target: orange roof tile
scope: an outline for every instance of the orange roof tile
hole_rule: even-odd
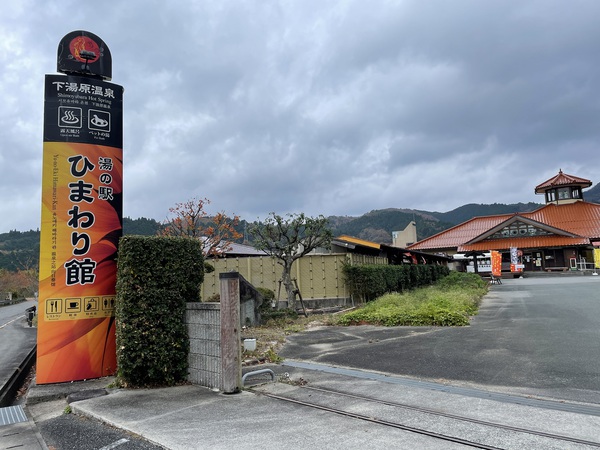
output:
[[[511,214],[477,217],[409,246],[408,249],[415,250],[438,250],[459,248],[472,250],[500,248],[508,248],[512,246],[507,244],[518,239],[524,239],[520,244],[520,248],[575,245],[589,244],[591,239],[600,239],[600,204],[579,201],[573,203],[560,205],[550,204],[544,206],[533,212],[516,214]],[[575,237],[563,236],[535,236],[511,239],[487,240],[473,243],[468,246],[462,245],[473,240],[492,228],[497,226],[515,216],[524,217],[576,235]],[[498,247],[492,247],[489,245],[501,245],[497,241],[504,241],[508,243]]]
[[[566,174],[559,170],[559,173],[555,176],[535,187],[535,194],[544,193],[548,189],[553,187],[562,186],[571,186],[575,185],[583,187],[590,187],[593,183],[589,180],[571,175]]]
[[[376,249],[380,249],[381,245],[373,242],[345,235],[343,235],[336,238],[335,239],[335,240],[359,245]]]
[[[596,239],[600,237],[600,204],[591,203],[583,201],[579,201],[574,203],[559,205],[553,204],[549,204],[535,211],[528,213],[522,213],[523,216],[552,226],[580,236]]]
[[[504,214],[502,215],[476,217],[465,222],[407,247],[409,250],[415,250],[449,249],[458,247],[464,243],[476,238],[490,229],[505,221],[515,214]]]
[[[580,237],[552,236],[533,236],[531,237],[521,237],[480,241],[473,244],[458,246],[458,252],[500,250],[506,250],[512,247],[515,247],[520,249],[552,247],[560,247],[582,245],[590,245],[590,238]]]

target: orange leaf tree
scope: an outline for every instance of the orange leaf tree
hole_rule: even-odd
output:
[[[235,227],[239,224],[239,216],[230,217],[223,211],[211,216],[205,211],[205,206],[210,204],[210,199],[193,198],[185,202],[179,203],[169,209],[169,215],[163,223],[164,227],[159,233],[165,236],[186,236],[200,240],[204,256],[219,256],[231,249],[231,242],[241,238],[242,234],[236,231]]]

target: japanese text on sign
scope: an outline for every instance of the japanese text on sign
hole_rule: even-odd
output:
[[[67,286],[93,284],[95,280],[94,272],[98,262],[90,258],[76,259],[88,253],[92,244],[89,232],[93,226],[96,218],[92,212],[85,210],[85,205],[95,202],[94,189],[97,188],[97,199],[106,201],[113,199],[111,183],[113,178],[109,172],[113,169],[112,159],[107,157],[99,157],[97,164],[101,173],[98,179],[101,184],[95,187],[93,183],[86,182],[84,178],[90,172],[94,170],[96,166],[85,155],[76,155],[68,158],[70,175],[77,180],[68,184],[69,192],[68,200],[72,206],[68,212],[69,219],[67,225],[72,229],[70,241],[74,258],[64,263]]]

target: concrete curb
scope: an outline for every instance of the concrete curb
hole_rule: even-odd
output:
[[[6,384],[0,388],[0,407],[9,406],[12,402],[18,390],[22,385],[24,381],[35,361],[37,346],[35,346],[28,354],[24,360],[15,371]]]

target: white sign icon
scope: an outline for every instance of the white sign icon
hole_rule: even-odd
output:
[[[82,108],[60,106],[58,116],[58,127],[64,127],[81,128],[82,124],[81,120],[82,114]]]
[[[89,129],[93,130],[106,132],[110,132],[110,113],[106,111],[102,111],[98,110],[90,109],[88,113],[88,125]]]

